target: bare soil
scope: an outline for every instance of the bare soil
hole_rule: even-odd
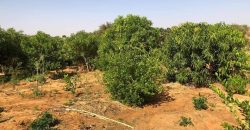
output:
[[[9,83],[0,85],[0,106],[4,107],[5,111],[0,114],[0,121],[5,120],[0,125],[0,130],[26,130],[31,122],[39,116],[42,112],[47,111],[51,112],[56,117],[60,120],[60,124],[55,127],[61,130],[100,130],[104,129],[109,130],[129,130],[129,127],[106,120],[100,119],[95,116],[93,116],[82,113],[70,111],[65,111],[68,107],[76,109],[88,111],[125,123],[132,126],[137,130],[223,130],[222,123],[227,122],[233,124],[237,124],[237,123],[233,115],[218,96],[214,92],[208,88],[197,88],[190,86],[184,86],[178,83],[173,83],[163,84],[165,93],[153,102],[141,108],[127,106],[110,99],[110,95],[105,90],[102,79],[102,73],[99,71],[95,71],[91,72],[84,72],[78,73],[80,77],[76,96],[64,90],[66,84],[63,79],[53,80],[48,78],[44,85],[40,86],[40,88],[45,95],[40,97],[36,97],[32,96],[32,85],[36,85],[36,82],[21,81],[18,85],[13,85]],[[206,96],[208,100],[209,109],[199,111],[195,109],[192,102],[192,98],[200,94]],[[194,125],[185,127],[179,125],[179,120],[181,116],[190,117]],[[214,85],[221,87],[220,83]],[[68,69],[64,71],[75,71]]]

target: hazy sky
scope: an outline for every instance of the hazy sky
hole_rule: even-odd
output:
[[[39,30],[43,31],[52,35],[67,35],[82,30],[89,32],[98,29],[99,26],[107,21],[111,22],[119,15],[135,14],[148,17],[148,19],[152,20],[154,26],[159,27],[170,27],[187,21],[192,22],[204,22],[213,23],[220,22],[244,24],[250,25],[250,0],[0,0],[0,26],[5,29],[8,28],[13,27],[18,30],[22,30],[28,34],[34,34]]]

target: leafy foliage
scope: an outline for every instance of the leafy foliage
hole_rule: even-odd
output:
[[[161,76],[161,69],[159,66],[159,61],[153,57],[148,54],[141,54],[146,52],[143,52],[137,50],[125,49],[124,52],[122,51],[119,53],[112,56],[112,60],[109,65],[110,66],[109,70],[105,71],[104,76],[104,81],[106,84],[107,88],[111,94],[113,98],[127,104],[132,105],[140,106],[149,101],[156,95],[161,92],[160,86]]]
[[[242,129],[236,126],[234,126],[228,123],[223,123],[222,125],[225,130],[242,130]]]
[[[250,128],[250,106],[249,101],[245,100],[246,101],[239,101],[239,100],[232,97],[232,94],[229,94],[227,95],[224,93],[219,89],[213,86],[211,86],[212,90],[216,93],[223,99],[225,104],[229,107],[231,112],[233,112],[233,113],[237,120],[240,125],[238,126],[234,126],[230,124],[226,123],[223,124],[223,127],[228,130],[246,130]],[[244,119],[240,118],[239,115],[235,114],[237,113],[236,110],[239,112],[240,110],[242,113],[242,115],[246,118]]]
[[[131,15],[129,15],[125,17],[119,16],[105,32],[103,39],[100,45],[98,51],[99,59],[99,66],[104,70],[109,68],[109,61],[113,59],[108,55],[111,55],[115,53],[119,53],[121,49],[125,46],[137,47],[148,51],[154,48],[160,47],[160,40],[162,40],[160,36],[160,30],[152,27],[152,22],[148,20],[147,19],[146,17],[142,17]]]
[[[202,109],[206,110],[208,107],[207,102],[207,98],[203,96],[199,95],[199,97],[195,98],[197,97],[193,97],[193,103],[196,110],[202,110]]]
[[[30,36],[25,37],[21,45],[23,50],[28,58],[28,62],[27,67],[31,73],[33,70],[33,72],[38,68],[40,69],[39,72],[44,72],[48,70],[51,70],[61,68],[63,65],[63,58],[61,53],[63,42],[61,38],[59,37],[52,37],[49,35],[43,32],[39,31],[36,35]]]
[[[35,77],[38,83],[43,84],[46,82],[46,79],[44,75],[42,74],[38,74],[40,75],[36,75]]]
[[[246,88],[247,80],[238,75],[236,75],[224,80],[223,82],[223,86],[224,85],[227,92],[231,94],[245,94],[246,90],[247,92]]]
[[[249,101],[245,100],[245,101],[240,102],[236,100],[237,104],[242,110],[243,114],[245,117],[246,122],[248,123],[248,128],[250,125],[250,106]]]
[[[73,94],[75,94],[76,90],[76,77],[74,76],[75,77],[71,77],[67,74],[65,75],[64,76],[64,80],[67,84],[64,89],[66,90],[64,91],[69,91]]]
[[[142,105],[153,97],[160,92],[160,77],[162,73],[161,71],[159,57],[156,48],[160,46],[160,31],[151,27],[152,23],[144,17],[129,15],[126,17],[119,16],[110,27],[106,30],[103,41],[100,45],[98,52],[99,56],[99,62],[102,66],[101,68],[105,70],[104,76],[104,80],[106,84],[108,90],[111,94],[114,99],[118,100],[130,105]]]
[[[167,79],[170,81],[178,81],[182,83],[189,83],[193,82],[194,84],[199,86],[204,85],[208,85],[211,81],[216,80],[222,80],[229,77],[235,74],[242,74],[241,70],[246,66],[246,57],[245,53],[243,49],[246,44],[243,34],[235,28],[225,24],[220,23],[220,24],[211,25],[204,23],[194,24],[196,23],[186,23],[180,26],[171,28],[171,31],[167,34],[164,47],[167,60],[166,65],[169,71],[167,73]]]
[[[241,25],[233,24],[232,26],[239,30],[239,31],[243,32],[244,36],[246,34],[249,28],[247,25]]]
[[[36,87],[35,86],[32,90],[32,97],[40,97],[44,96],[44,94],[41,90]]]
[[[6,81],[12,79],[14,81],[24,77],[31,76],[35,73],[41,73],[43,74],[48,71],[62,68],[67,65],[71,65],[73,63],[83,63],[87,65],[88,68],[93,66],[93,60],[97,55],[97,51],[99,43],[100,35],[104,32],[100,31],[99,33],[92,33],[80,32],[73,34],[69,37],[58,37],[60,36],[53,37],[43,32],[39,31],[34,35],[25,35],[21,33],[23,32],[18,32],[11,28],[7,30],[0,28],[0,60],[0,72],[5,74],[5,77],[1,80]],[[18,72],[13,70],[16,68],[22,68]]]
[[[106,31],[107,30],[111,27],[112,24],[108,22],[107,22],[104,24],[100,25],[98,30],[93,32],[95,33],[93,34],[99,35],[99,36],[103,35]]]
[[[83,31],[81,31],[74,34],[72,34],[68,39],[67,37],[66,41],[63,46],[63,50],[62,50],[66,61],[69,61],[73,63],[82,63],[86,64],[87,67],[89,67],[93,59],[97,56],[97,52],[99,43],[99,37],[93,33],[91,34],[87,33]]]
[[[30,125],[30,129],[33,130],[51,130],[52,128],[53,127],[59,123],[59,120],[53,117],[53,115],[46,111],[47,112],[42,113],[42,115],[37,119],[33,121]]]
[[[7,76],[11,71],[8,69],[12,68],[16,68],[16,66],[20,63],[24,63],[22,64],[23,66],[26,62],[27,58],[21,48],[21,43],[23,36],[22,32],[18,32],[11,28],[7,30],[6,31],[1,28],[0,29],[0,60],[1,58],[0,63],[1,71],[3,71]]]
[[[42,83],[46,81],[44,77],[47,71],[60,69],[67,65],[78,64],[85,64],[88,70],[96,66],[105,71],[104,77],[107,87],[113,98],[131,105],[142,105],[150,100],[156,95],[161,92],[160,83],[163,75],[167,69],[166,77],[170,81],[177,81],[181,83],[192,83],[199,86],[208,84],[213,81],[225,81],[225,85],[230,92],[235,93],[245,93],[244,80],[234,75],[244,75],[242,70],[247,68],[246,55],[243,49],[246,44],[243,34],[246,30],[246,26],[227,25],[222,23],[211,25],[204,23],[186,23],[180,26],[166,29],[152,27],[152,22],[145,17],[130,15],[125,17],[120,16],[112,23],[107,23],[100,26],[100,29],[92,33],[81,31],[71,35],[72,36],[54,37],[39,30],[36,35],[25,35],[12,29],[5,30],[0,28],[0,71],[4,72],[5,76],[0,79],[2,82],[9,81],[15,83],[24,76],[31,76],[36,73],[37,77],[34,76],[37,81]],[[76,87],[76,78],[65,76],[65,80],[67,83],[65,90],[75,93]],[[54,78],[61,78],[64,74],[57,73]],[[237,88],[231,86],[238,86]]]
[[[180,126],[184,126],[185,127],[189,125],[193,125],[192,121],[190,117],[186,118],[188,117],[181,116],[181,120],[180,118],[179,123]]]

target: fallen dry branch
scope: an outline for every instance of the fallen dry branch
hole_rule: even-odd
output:
[[[134,129],[134,127],[119,121],[112,119],[109,118],[101,115],[99,115],[95,113],[89,112],[90,111],[76,109],[67,107],[66,110],[67,111],[71,111],[80,112],[78,113],[86,114],[91,116],[96,117],[100,119],[110,121],[118,124],[123,125],[132,129]]]

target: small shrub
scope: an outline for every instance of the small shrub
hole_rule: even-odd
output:
[[[46,82],[46,79],[44,75],[42,74],[36,76],[36,81],[37,79],[38,83],[43,84]]]
[[[222,125],[224,129],[225,130],[243,130],[241,129],[236,126],[234,126],[228,123],[223,123]]]
[[[33,121],[30,125],[30,129],[33,130],[51,130],[52,128],[53,127],[58,124],[59,124],[59,120],[53,117],[53,115],[46,111],[47,112],[45,112],[37,119]]]
[[[64,80],[66,83],[67,84],[64,89],[65,91],[69,91],[73,94],[77,93],[76,92],[76,77],[75,76],[71,78],[67,73],[65,76],[64,74]]]
[[[26,78],[25,81],[30,82],[36,81],[36,75],[32,75],[32,76]]]
[[[238,75],[234,76],[233,76],[223,81],[223,84],[227,92],[231,94],[245,94],[247,90],[246,89],[247,80]]]
[[[18,84],[20,80],[15,78],[11,78],[10,81],[11,84],[16,85]]]
[[[238,102],[237,101],[238,108],[239,106],[242,110],[242,112],[245,117],[246,123],[248,123],[248,127],[250,127],[250,106],[249,101],[245,100],[246,101]]]
[[[185,126],[192,125],[193,127],[193,124],[190,117],[186,118],[188,117],[185,117],[181,116],[181,119],[179,121],[179,125],[182,126],[187,127]]]
[[[208,107],[207,102],[207,98],[203,96],[198,95],[200,96],[196,98],[197,97],[193,97],[193,103],[196,110],[202,110],[202,109],[206,110]]]
[[[46,81],[45,75],[41,74],[37,74],[39,75],[33,75],[25,79],[26,81],[31,82],[38,81],[39,84],[44,84]]]
[[[40,97],[44,96],[44,94],[41,90],[37,88],[33,88],[32,91],[32,96],[35,97]]]

